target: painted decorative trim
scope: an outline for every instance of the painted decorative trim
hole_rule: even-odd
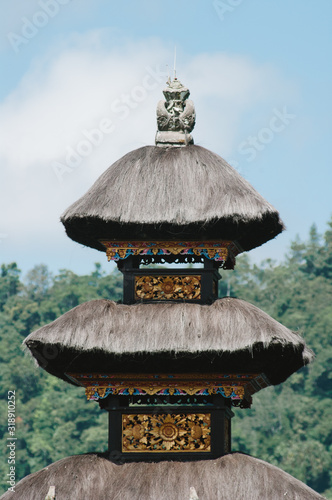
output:
[[[264,374],[159,374],[81,374],[67,373],[67,377],[77,384],[85,387],[87,400],[97,400],[106,398],[109,395],[122,395],[126,396],[130,395],[139,396],[153,395],[160,396],[207,396],[215,394],[220,394],[224,397],[239,401],[245,399],[250,402],[252,394],[271,384]]]
[[[108,261],[112,260],[117,261],[127,259],[130,255],[139,256],[174,255],[192,255],[203,256],[211,260],[221,262],[225,262],[229,256],[235,262],[235,256],[241,251],[235,242],[222,240],[218,241],[197,241],[193,242],[165,241],[119,241],[99,240],[105,247]]]
[[[162,452],[211,452],[211,414],[207,413],[191,414],[122,414],[122,452],[151,452],[155,453]]]
[[[135,299],[140,300],[197,300],[201,299],[201,276],[197,275],[191,276],[163,275],[161,276],[135,276]]]

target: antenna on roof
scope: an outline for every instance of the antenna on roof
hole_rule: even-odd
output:
[[[175,45],[174,52],[174,79],[176,79],[176,47]]]
[[[169,86],[171,83],[171,79],[169,66],[170,65],[166,64],[167,72],[168,76],[166,84]]]

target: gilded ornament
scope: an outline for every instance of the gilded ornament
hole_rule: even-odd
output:
[[[170,422],[166,422],[160,427],[159,432],[159,436],[165,441],[171,441],[175,440],[178,436],[179,434],[179,430],[174,424]]]
[[[191,276],[167,276],[149,276],[135,276],[135,293],[136,299],[143,300],[167,300],[171,299],[176,300],[199,300],[201,297],[201,278],[199,275]]]
[[[243,386],[237,386],[239,387],[234,387],[234,393],[241,398],[243,398],[245,393],[244,388]]]
[[[201,438],[202,434],[202,428],[198,425],[193,425],[191,428],[191,436],[196,440]]]
[[[144,428],[142,424],[135,424],[132,429],[132,434],[134,438],[134,439],[139,440],[144,437]]]
[[[211,414],[207,413],[200,414],[134,414],[122,416],[122,451],[127,452],[207,452],[211,451],[211,444],[210,440],[211,428]]]
[[[204,256],[212,260],[224,262],[229,258],[235,262],[235,256],[241,252],[241,249],[237,246],[235,242],[226,240],[208,241],[203,242],[201,241],[181,242],[177,241],[154,241],[150,242],[142,241],[116,241],[99,240],[106,248],[106,253],[108,260],[121,260],[133,255],[137,256],[176,255],[189,255]]]
[[[225,392],[225,397],[230,397],[233,392],[233,386],[225,386],[227,385],[223,386],[224,394]]]
[[[96,392],[96,388],[94,387],[87,387],[85,390],[86,395],[87,399],[88,400],[92,399]]]
[[[106,398],[109,394],[118,395],[148,395],[152,396],[157,395],[164,396],[168,395],[191,396],[206,396],[216,394],[220,394],[227,398],[234,400],[241,400],[245,399],[250,401],[251,395],[270,384],[264,374],[231,374],[213,373],[209,374],[205,373],[175,374],[137,374],[133,373],[103,374],[99,373],[87,374],[79,374],[67,373],[69,379],[85,388],[87,399],[92,399],[96,400]]]

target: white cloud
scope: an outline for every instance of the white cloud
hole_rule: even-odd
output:
[[[173,60],[173,53],[158,40],[133,41],[125,40],[113,46],[110,42],[115,34],[100,29],[84,35],[75,35],[63,42],[60,49],[52,51],[33,64],[20,83],[0,106],[0,132],[2,139],[0,150],[3,177],[0,196],[7,215],[0,228],[0,232],[9,235],[3,247],[17,246],[21,240],[25,242],[25,251],[35,251],[34,262],[44,261],[41,249],[56,245],[60,250],[66,237],[58,221],[62,211],[87,190],[93,182],[111,163],[130,150],[154,142],[155,130],[155,108],[165,86],[166,76],[152,77],[154,71],[158,74],[158,67],[165,70],[166,63]],[[179,79],[190,88],[198,116],[197,126],[193,133],[195,142],[226,155],[230,155],[238,138],[238,124],[249,111],[260,105],[271,110],[290,88],[273,68],[261,66],[245,58],[217,53],[192,56],[181,55],[181,67],[178,71]],[[91,147],[91,153],[69,172],[64,173],[61,184],[54,173],[54,161],[64,164],[69,149],[76,151],[80,143],[86,139],[86,133],[98,127],[105,117],[113,123],[114,131],[104,135],[100,145]],[[130,105],[124,103],[125,95],[131,95]],[[123,108],[121,113],[117,110],[121,100]],[[112,107],[117,100],[117,108]]]

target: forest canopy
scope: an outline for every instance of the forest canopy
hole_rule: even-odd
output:
[[[257,306],[290,329],[300,332],[316,356],[313,363],[294,374],[282,385],[265,389],[254,396],[252,410],[234,409],[235,415],[232,422],[232,450],[245,452],[274,464],[306,483],[332,500],[332,392],[331,375],[332,353],[331,339],[332,321],[332,218],[324,235],[319,235],[315,226],[311,227],[307,241],[295,240],[281,263],[267,259],[259,265],[251,264],[248,254],[238,257],[235,271],[222,271],[219,296],[239,297]],[[7,395],[10,390],[16,390],[17,480],[57,460],[70,455],[107,449],[107,413],[101,411],[96,403],[86,401],[83,389],[71,386],[36,367],[31,357],[22,351],[22,341],[29,333],[50,322],[82,302],[103,298],[120,301],[122,297],[122,275],[116,271],[106,274],[97,262],[93,273],[81,277],[68,270],[61,270],[54,276],[44,264],[37,265],[23,277],[15,262],[0,265],[0,355],[2,368],[0,382],[2,420],[0,428],[1,449],[6,457],[7,421]],[[8,472],[8,464],[4,459],[0,466],[3,479]]]

